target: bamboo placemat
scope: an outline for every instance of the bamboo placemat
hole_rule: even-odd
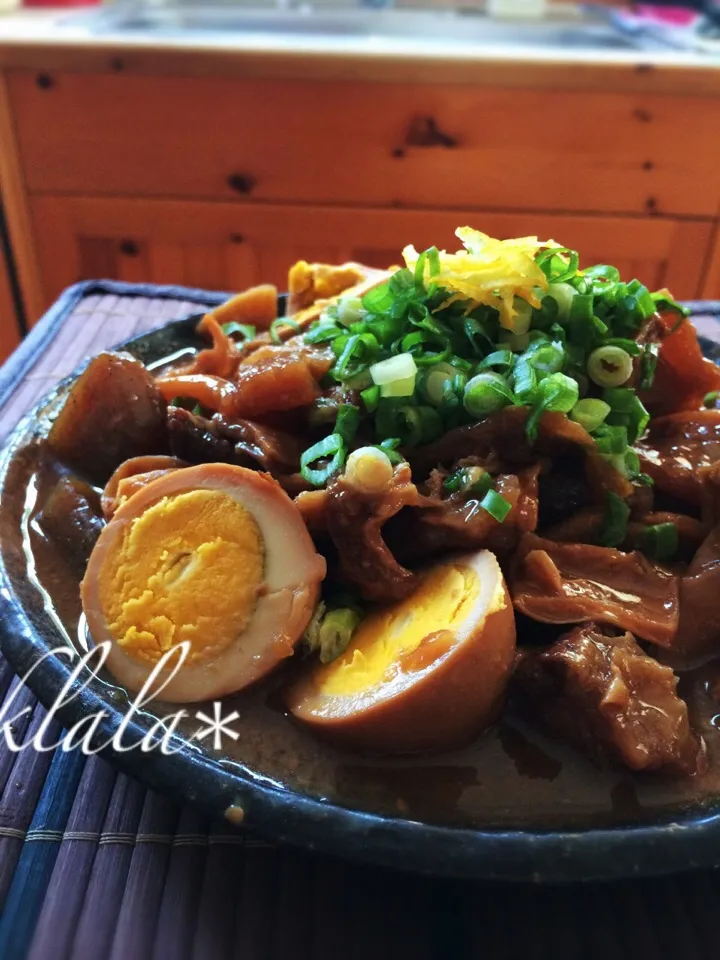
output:
[[[12,753],[0,738],[0,960],[338,960],[449,960],[471,957],[487,960],[602,960],[716,960],[720,952],[717,918],[720,911],[720,873],[712,871],[657,879],[575,887],[506,886],[425,878],[355,865],[294,850],[276,848],[148,790],[101,759],[76,753]],[[85,358],[120,341],[219,301],[223,296],[200,291],[103,283],[72,288],[0,372],[0,440],[41,396]],[[31,709],[16,724],[14,737],[30,739],[46,714],[0,656],[0,702],[14,696],[13,715],[26,705]],[[696,305],[698,329],[709,339],[719,342],[716,305]],[[49,729],[46,742],[60,731]]]

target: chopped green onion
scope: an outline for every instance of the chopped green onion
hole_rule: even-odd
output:
[[[654,381],[659,355],[659,344],[653,343],[645,344],[642,354],[639,389],[650,389]]]
[[[283,342],[281,337],[277,331],[282,327],[287,327],[295,331],[300,331],[300,324],[291,318],[282,318],[278,318],[272,321],[269,330],[270,337],[273,343],[278,345]]]
[[[400,380],[406,380],[411,377],[416,377],[417,367],[413,356],[409,353],[401,353],[373,364],[370,368],[370,374],[374,383],[381,386]]]
[[[412,355],[418,366],[428,366],[437,364],[446,360],[451,356],[451,347],[448,340],[439,341],[438,337],[421,330],[417,330],[402,338],[400,346],[402,352],[406,352]],[[439,348],[435,350],[423,349],[424,345],[434,345]]]
[[[669,332],[673,332],[684,320],[690,313],[689,309],[683,306],[674,300],[667,289],[664,289],[651,294],[655,309],[659,312],[665,309],[672,310],[680,315],[678,321],[675,325]]]
[[[602,283],[612,283],[620,281],[619,271],[614,267],[600,264],[589,267],[581,271],[583,277],[594,281],[598,279]]]
[[[404,458],[397,450],[401,443],[400,438],[388,438],[377,445],[377,449],[381,450],[388,458],[393,466],[404,462]]]
[[[505,378],[498,374],[490,372],[484,372],[477,375],[468,381],[464,391],[463,400],[464,406],[469,415],[479,420],[497,410],[512,403],[514,399],[511,391]]]
[[[603,399],[611,406],[611,412],[607,418],[607,423],[612,426],[623,426],[627,429],[628,444],[633,444],[644,431],[649,422],[650,416],[633,388],[613,388],[603,391]]]
[[[542,269],[550,283],[561,283],[571,279],[577,274],[579,260],[578,253],[568,248],[549,248],[536,255],[536,262]]]
[[[633,478],[639,474],[640,470],[640,463],[638,454],[629,446],[624,453],[623,459],[623,463],[619,471],[629,478]]]
[[[538,385],[536,398],[530,415],[526,423],[526,434],[529,440],[535,440],[537,433],[537,426],[542,415],[546,411],[553,411],[567,413],[573,408],[578,401],[579,393],[577,381],[561,373],[555,373],[547,376]]]
[[[635,340],[617,337],[610,337],[605,340],[604,346],[613,346],[618,347],[633,357],[639,356],[642,352],[640,347]]]
[[[512,508],[511,504],[501,495],[491,488],[484,496],[478,505],[493,517],[498,523],[502,523],[510,512]]]
[[[557,306],[557,314],[562,319],[566,319],[570,316],[571,305],[574,299],[578,295],[577,291],[574,287],[567,283],[549,283],[546,296],[543,300],[543,306],[546,299],[551,299]]]
[[[526,332],[522,334],[517,334],[512,331],[506,330],[501,330],[499,334],[499,345],[510,347],[510,350],[516,353],[521,353],[527,350],[531,342],[530,332]]]
[[[648,289],[639,280],[632,280],[628,285],[628,292],[635,297],[637,304],[637,308],[640,312],[642,319],[647,319],[656,312],[656,305],[654,300]]]
[[[377,408],[380,397],[380,389],[376,384],[361,391],[361,399],[362,399],[366,409],[370,413],[374,413]]]
[[[371,289],[362,297],[362,303],[365,310],[372,314],[382,314],[391,311],[394,303],[394,298],[389,281]]]
[[[315,344],[333,341],[345,333],[344,329],[340,327],[333,321],[320,321],[314,326],[304,335],[304,341],[309,344]]]
[[[221,329],[226,336],[232,336],[239,333],[244,341],[249,341],[254,339],[256,335],[256,330],[255,326],[247,324],[243,324],[236,321],[231,321],[221,324]]]
[[[492,348],[493,341],[491,339],[485,324],[481,322],[478,318],[471,316],[463,318],[463,331],[469,343],[471,349],[475,355],[480,356],[486,354],[487,350]]]
[[[609,404],[602,400],[594,399],[583,399],[578,401],[569,413],[569,418],[575,422],[579,423],[589,433],[595,431],[604,421],[610,412],[611,409]]]
[[[590,354],[587,364],[587,372],[590,379],[598,385],[604,387],[617,387],[627,382],[633,371],[632,360],[628,353],[618,347],[610,345],[597,348]]]
[[[670,522],[647,526],[640,536],[639,541],[639,548],[649,558],[657,560],[668,560],[676,555],[678,548],[678,531],[676,525]]]
[[[593,307],[594,297],[590,294],[577,294],[571,301],[569,316],[570,324],[591,324],[593,317]]]
[[[443,487],[450,492],[457,492],[462,489],[463,479],[463,470],[461,469],[449,475],[443,480]]]
[[[382,385],[379,389],[381,397],[410,397],[414,393],[415,387],[415,375],[402,379],[398,379]]]
[[[630,514],[630,508],[624,500],[613,492],[606,492],[606,500],[605,513],[601,530],[598,537],[598,541],[601,545],[609,547],[618,547],[624,540],[626,535],[628,519]]]
[[[375,421],[377,436],[381,440],[397,436],[404,445],[412,446],[434,439],[442,433],[443,428],[442,421],[437,411],[430,407],[418,407],[392,399],[382,399],[378,408]]]
[[[599,452],[605,456],[612,456],[623,455],[628,446],[627,428],[623,426],[610,426],[604,423],[597,428],[594,433],[596,445]]]
[[[340,299],[337,305],[337,317],[340,323],[347,327],[360,320],[366,315],[361,298],[348,296]]]
[[[545,373],[552,374],[561,371],[566,358],[566,353],[562,345],[558,342],[543,341],[532,351],[529,361],[536,370],[541,374]]]
[[[354,439],[358,429],[360,421],[360,412],[359,408],[351,404],[340,404],[338,408],[337,416],[335,426],[335,433],[341,437],[348,447]]]
[[[466,381],[464,374],[460,374],[452,367],[448,364],[443,363],[432,369],[425,378],[423,385],[423,393],[432,405],[438,407],[442,404],[447,385],[453,383],[458,377],[464,384]]]
[[[706,394],[703,401],[703,405],[708,408],[714,408],[720,395],[719,391],[711,391]]]
[[[304,641],[310,652],[318,652],[321,663],[329,663],[336,659],[346,650],[350,643],[354,632],[362,618],[359,612],[353,608],[345,607],[328,610],[324,603],[320,603],[317,608],[304,635]]]
[[[303,453],[300,460],[301,474],[306,481],[317,487],[322,487],[332,475],[340,471],[345,462],[347,450],[342,437],[338,433],[333,433],[309,448]],[[329,457],[330,459],[323,467],[313,467],[312,465]]]
[[[375,359],[380,349],[377,340],[374,335],[369,333],[352,334],[343,342],[342,337],[333,342],[333,351],[341,350],[336,363],[332,370],[333,375],[342,381],[346,382],[357,374],[364,372],[370,362]]]
[[[477,366],[477,372],[482,372],[486,370],[493,370],[497,372],[503,372],[507,371],[512,367],[515,358],[511,350],[507,348],[494,351],[484,358]]]
[[[443,481],[444,488],[451,492],[465,492],[484,497],[492,486],[493,480],[492,476],[483,467],[465,467],[457,470]]]
[[[531,364],[528,355],[522,355],[518,359],[513,370],[513,390],[518,400],[523,403],[530,402],[537,389],[538,377],[535,369]]]
[[[515,297],[513,304],[514,315],[512,318],[511,332],[517,337],[525,335],[529,332],[533,315],[533,309],[530,303],[519,297]]]

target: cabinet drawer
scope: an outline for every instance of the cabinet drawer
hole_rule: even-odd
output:
[[[339,262],[352,258],[383,268],[399,261],[402,248],[412,242],[419,250],[434,244],[453,250],[460,246],[453,234],[458,225],[470,224],[501,238],[535,233],[544,239],[553,238],[581,251],[583,263],[608,262],[617,266],[624,277],[637,277],[651,287],[669,286],[680,297],[692,298],[700,295],[701,271],[711,239],[711,221],[681,221],[665,218],[562,216],[545,214],[376,209],[290,205],[42,196],[31,199],[45,299],[50,302],[63,288],[77,280],[102,276],[127,280],[185,284],[233,291],[266,280],[284,288],[288,267],[298,258]]]
[[[716,163],[715,132],[720,126],[720,99],[661,95],[486,88],[481,86],[158,77],[58,73],[41,79],[28,70],[9,73],[9,91],[28,188],[32,192],[286,202],[327,203],[469,209],[475,208],[666,214],[715,215],[720,201],[720,169]]]

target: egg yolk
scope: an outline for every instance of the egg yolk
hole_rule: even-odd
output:
[[[135,658],[153,662],[174,645],[187,640],[191,646],[187,662],[201,661],[225,648],[242,633],[253,616],[264,573],[264,541],[254,517],[238,502],[222,490],[194,490],[164,498],[131,521],[102,562],[99,579],[100,603],[113,639]]]
[[[426,638],[434,638],[439,634],[452,641],[453,631],[460,626],[472,610],[478,591],[478,574],[471,568],[448,563],[427,573],[418,589],[404,601],[366,617],[357,628],[351,644],[342,656],[318,672],[317,682],[320,692],[329,696],[358,694],[393,679],[403,658],[407,658],[417,650]]]

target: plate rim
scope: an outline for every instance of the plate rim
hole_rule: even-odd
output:
[[[479,829],[438,825],[369,813],[314,798],[294,790],[267,785],[201,751],[187,747],[187,741],[175,736],[171,744],[186,747],[166,757],[132,751],[123,754],[106,747],[99,755],[151,788],[205,809],[209,813],[236,822],[238,806],[244,811],[242,826],[271,840],[357,861],[440,876],[510,881],[555,882],[607,880],[652,875],[717,865],[720,860],[720,799],[648,824],[612,827],[569,829]],[[49,647],[16,597],[5,565],[4,545],[0,542],[0,649],[14,670],[23,677],[33,668],[26,685],[45,708],[51,705],[67,681],[71,668],[56,658],[46,658],[39,668],[34,668]],[[120,705],[101,695],[102,684],[97,680],[56,714],[66,728],[101,709],[106,713],[98,728],[99,740],[109,740],[124,716]],[[85,362],[42,397],[5,438],[0,453],[0,490],[14,455],[32,436],[38,412],[84,368]],[[112,347],[119,350],[170,326],[186,325],[197,315],[192,314]],[[127,726],[129,736],[141,738],[152,725],[135,717]]]

